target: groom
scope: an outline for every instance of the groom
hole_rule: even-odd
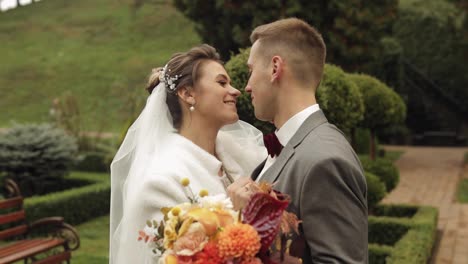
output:
[[[236,208],[242,208],[250,197],[249,185],[255,180],[276,183],[274,188],[289,195],[292,199],[288,210],[294,213],[302,220],[301,229],[301,237],[293,243],[304,263],[368,263],[367,187],[359,159],[340,130],[328,122],[316,101],[316,91],[322,78],[325,61],[326,47],[320,34],[306,22],[295,18],[290,18],[257,27],[249,37],[253,44],[247,64],[250,70],[250,76],[245,90],[251,95],[256,117],[261,120],[273,122],[277,129],[273,137],[278,136],[280,154],[271,152],[267,159],[255,169],[251,177],[241,178],[228,187],[228,192]]]

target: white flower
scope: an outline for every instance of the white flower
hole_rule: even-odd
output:
[[[228,210],[233,208],[233,206],[231,200],[224,194],[218,194],[216,195],[206,196],[201,198],[200,200],[200,204],[205,208],[215,208],[223,210]]]

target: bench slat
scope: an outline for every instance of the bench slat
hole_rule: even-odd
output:
[[[0,216],[0,224],[4,224],[19,221],[25,219],[25,212],[26,211],[23,210],[19,211],[3,215]]]
[[[13,198],[1,201],[0,204],[0,209],[4,209],[17,207],[22,206],[23,202],[23,198],[21,197],[16,197],[14,198]]]
[[[0,249],[0,263],[6,263],[4,264],[10,263],[30,257],[46,251],[50,249],[54,248],[58,246],[64,245],[65,241],[61,239],[52,238],[50,239],[44,239],[26,240],[16,243],[9,245],[5,248]]]
[[[34,262],[34,264],[60,264],[64,261],[70,260],[71,258],[71,253],[70,251],[66,251],[46,258],[38,261]]]
[[[10,237],[21,235],[26,233],[28,229],[28,226],[24,224],[19,226],[0,231],[0,240],[3,240]]]
[[[23,240],[9,245],[1,249],[0,250],[0,257],[5,257],[9,255],[14,254],[17,252],[20,252],[26,249],[35,247],[35,246],[40,244],[41,243],[41,239],[34,239],[32,240]]]

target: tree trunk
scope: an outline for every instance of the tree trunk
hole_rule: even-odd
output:
[[[375,134],[374,130],[371,129],[370,132],[370,156],[371,160],[375,160]]]

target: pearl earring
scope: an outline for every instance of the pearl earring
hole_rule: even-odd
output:
[[[189,108],[189,109],[192,113],[195,109],[195,108],[192,104]]]

